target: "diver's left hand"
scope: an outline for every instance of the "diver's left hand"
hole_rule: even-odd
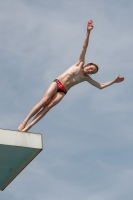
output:
[[[115,78],[114,83],[118,83],[124,81],[124,77],[122,77],[119,75]]]

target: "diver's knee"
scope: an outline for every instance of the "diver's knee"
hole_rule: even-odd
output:
[[[45,95],[41,101],[43,105],[47,104],[50,100],[50,96],[48,95],[46,95],[46,97]]]
[[[54,102],[49,102],[47,106],[48,109],[50,109],[56,105],[56,103]]]

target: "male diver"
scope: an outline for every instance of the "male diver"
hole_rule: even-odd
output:
[[[102,89],[116,83],[122,82],[124,79],[124,77],[117,76],[114,80],[104,83],[99,83],[94,80],[89,76],[96,73],[97,73],[99,68],[98,67],[95,63],[89,63],[85,65],[84,66],[85,60],[85,56],[88,45],[90,33],[93,28],[93,22],[91,19],[87,24],[87,30],[86,35],[81,53],[79,57],[79,59],[77,63],[73,65],[69,68],[62,74],[53,81],[47,90],[40,102],[35,105],[32,109],[28,115],[23,121],[18,128],[19,131],[23,131],[25,132],[27,131],[35,124],[54,106],[60,102],[67,93],[69,89],[75,85],[85,81],[89,82],[92,85],[100,89]],[[28,121],[34,116],[34,118],[31,123],[30,122],[27,126]]]

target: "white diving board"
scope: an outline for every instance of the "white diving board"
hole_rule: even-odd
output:
[[[38,134],[26,132],[13,131],[11,130],[0,129],[0,190],[4,190],[19,173],[42,151],[43,148],[42,135],[43,134]]]

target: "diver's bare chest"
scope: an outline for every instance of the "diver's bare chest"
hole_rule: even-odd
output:
[[[85,77],[86,78],[84,74],[83,75],[83,70],[80,68],[74,65],[72,66],[62,74],[59,78],[62,82],[64,78],[65,82],[69,81],[69,84],[70,82],[75,84],[78,83],[85,81]]]
[[[85,79],[85,75],[84,77],[83,73],[81,69],[79,69],[75,68],[77,69],[73,68],[71,69],[70,70],[70,74],[71,78],[73,78],[77,80],[77,81],[80,80],[81,81]]]
[[[78,83],[84,81],[85,79],[82,75],[78,74],[79,75],[72,75],[71,78],[73,82],[77,82]]]

